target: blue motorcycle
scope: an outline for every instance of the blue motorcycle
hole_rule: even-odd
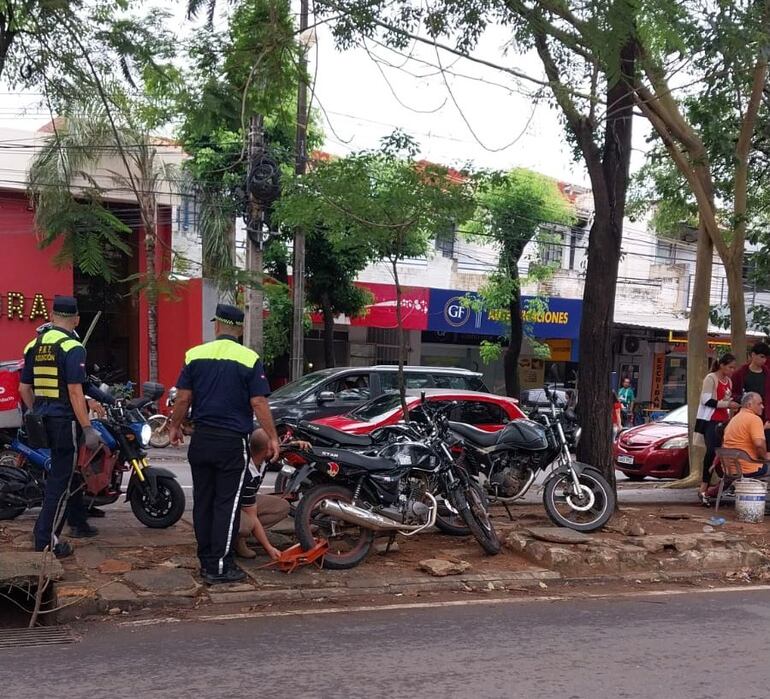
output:
[[[185,495],[174,473],[167,469],[149,466],[145,449],[149,444],[151,430],[140,410],[152,401],[147,397],[128,400],[118,399],[106,407],[106,418],[92,420],[92,425],[100,434],[103,444],[92,452],[81,446],[79,453],[78,467],[83,478],[86,500],[90,505],[101,506],[115,503],[125,492],[125,501],[130,502],[133,513],[142,524],[152,528],[168,528],[181,518],[185,508]],[[17,517],[27,509],[42,505],[45,477],[50,468],[50,452],[46,449],[33,449],[26,444],[23,431],[5,438],[5,451],[0,454],[0,519],[11,519]],[[124,472],[130,474],[126,489],[122,489]]]

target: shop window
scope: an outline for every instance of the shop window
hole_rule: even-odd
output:
[[[686,357],[667,356],[665,360],[664,382],[662,404],[663,409],[667,410],[671,410],[686,404],[687,400],[687,361]]]

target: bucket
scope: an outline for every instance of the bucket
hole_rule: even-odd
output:
[[[736,497],[735,502],[736,520],[745,522],[756,523],[762,522],[764,518],[768,484],[766,482],[748,478],[744,478],[735,482],[734,489]]]

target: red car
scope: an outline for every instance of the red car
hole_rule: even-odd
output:
[[[450,420],[466,423],[490,432],[502,429],[508,422],[525,417],[515,399],[480,392],[443,389],[428,389],[424,391],[427,400],[434,403],[458,402],[449,415]],[[326,425],[351,434],[367,434],[380,427],[397,423],[403,419],[403,414],[398,393],[386,393],[371,400],[349,413],[322,418],[312,421],[316,424]],[[421,392],[407,391],[407,403],[410,413],[420,410]]]
[[[682,406],[669,413],[659,421],[635,427],[621,433],[613,445],[613,458],[616,469],[622,472],[631,480],[642,481],[645,477],[664,478],[683,478],[689,473],[687,406]]]

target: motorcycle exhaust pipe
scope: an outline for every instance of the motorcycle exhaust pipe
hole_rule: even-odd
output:
[[[436,517],[437,507],[435,500],[431,497],[432,502],[431,513],[427,523],[416,525],[404,524],[357,506],[337,500],[326,499],[319,503],[319,510],[323,513],[352,524],[376,531],[398,531],[402,533],[415,533],[433,525]]]

